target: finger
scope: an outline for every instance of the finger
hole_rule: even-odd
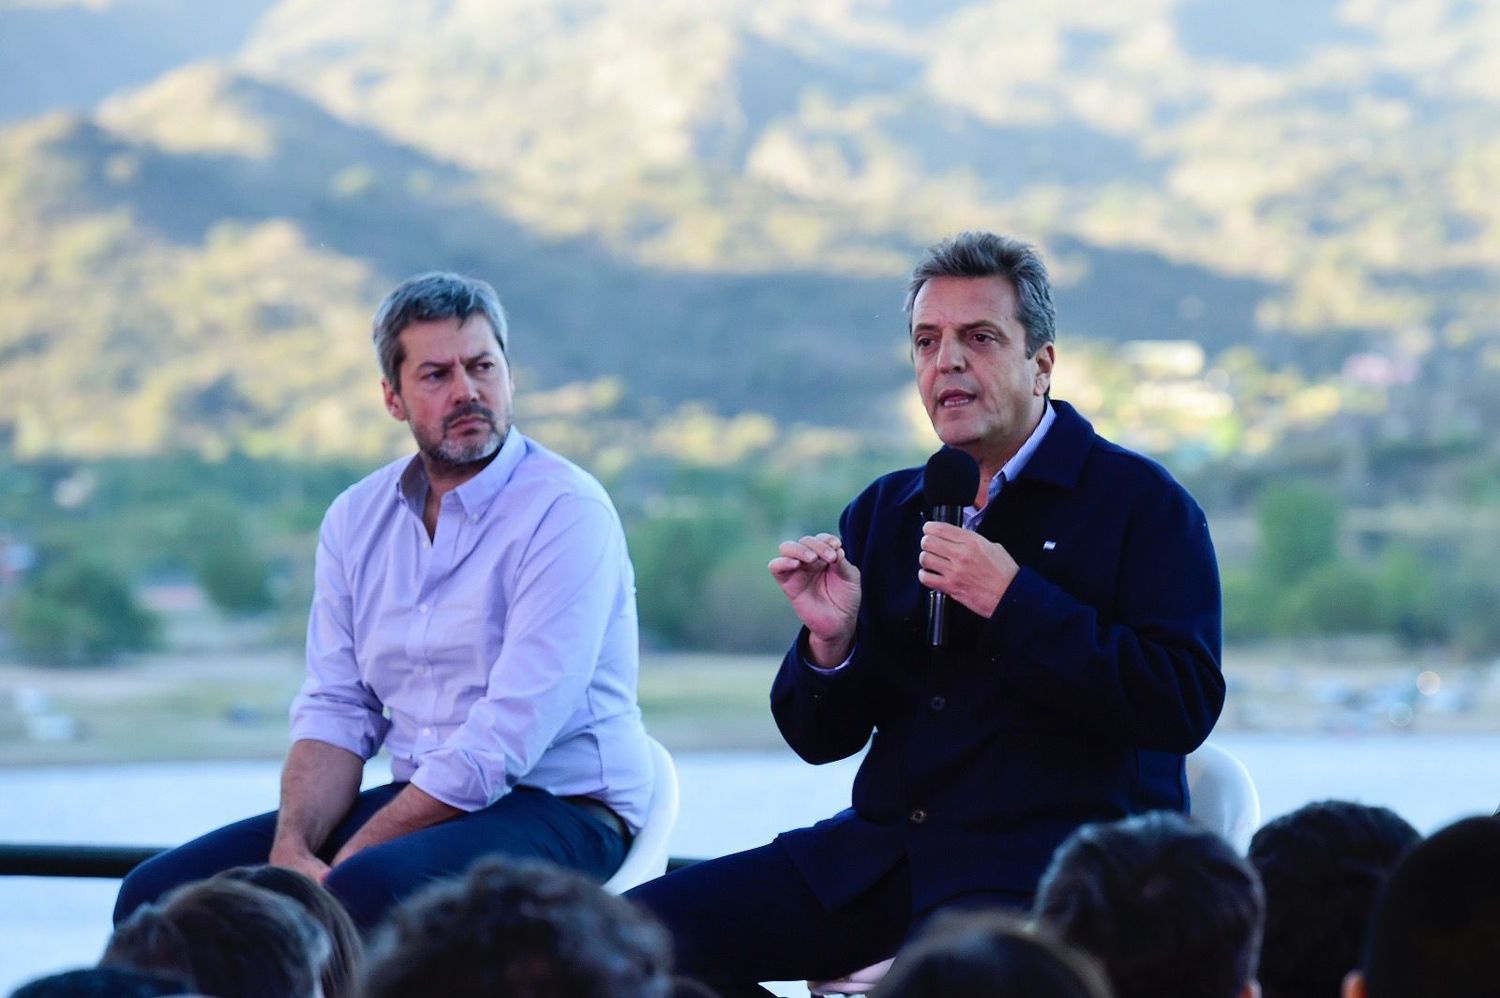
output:
[[[967,534],[972,533],[957,526],[939,521],[928,520],[923,525],[923,537],[937,537],[951,540],[960,538]]]
[[[919,583],[926,588],[947,593],[947,577],[926,569],[919,568],[917,575]]]
[[[962,552],[966,537],[962,534],[957,537],[943,536],[932,534],[923,536],[920,543],[920,552],[930,554],[949,559],[958,557]]]
[[[778,549],[781,557],[797,561],[800,565],[813,563],[820,560],[818,554],[812,549],[803,543],[796,541],[785,541],[780,544]]]
[[[804,563],[796,558],[786,557],[778,557],[771,560],[768,564],[768,569],[777,580],[784,580],[804,569]]]
[[[829,563],[835,562],[841,551],[841,544],[835,536],[827,534],[805,536],[799,540],[801,544],[814,552],[822,560]]]
[[[929,551],[924,551],[919,552],[918,562],[920,567],[930,572],[941,572],[949,560]]]

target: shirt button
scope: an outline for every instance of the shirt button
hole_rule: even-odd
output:
[[[471,524],[476,523],[479,518],[477,514],[471,514],[468,519]]]
[[[945,708],[946,702],[945,698],[942,696],[933,696],[929,702],[930,708],[934,711],[941,711]]]
[[[418,611],[423,614],[427,613],[429,609],[428,603],[423,603],[418,605]]]
[[[431,729],[424,726],[421,730],[422,735],[427,736],[431,736]]]
[[[927,818],[927,813],[924,809],[918,808],[913,810],[909,816],[909,820],[915,824],[923,824]]]

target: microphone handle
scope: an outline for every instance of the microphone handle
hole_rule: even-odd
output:
[[[941,647],[946,644],[949,630],[948,624],[949,612],[947,595],[936,590],[927,590],[927,640],[930,647]],[[942,505],[931,508],[929,519],[957,526],[962,524],[963,507],[955,505]]]

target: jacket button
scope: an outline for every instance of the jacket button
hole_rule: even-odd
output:
[[[942,696],[933,696],[928,704],[933,711],[942,711],[946,705],[946,699]]]
[[[909,817],[910,821],[915,824],[922,824],[927,819],[927,813],[924,809],[918,808],[912,811]]]

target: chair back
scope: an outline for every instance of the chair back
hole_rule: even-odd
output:
[[[619,894],[662,875],[666,870],[669,854],[669,841],[678,817],[680,804],[678,779],[674,763],[668,751],[652,737],[646,736],[654,773],[653,787],[644,825],[633,838],[622,865],[603,885],[608,892]]]
[[[1243,855],[1247,852],[1251,838],[1260,824],[1261,812],[1259,796],[1250,773],[1241,761],[1230,752],[1210,742],[1206,742],[1186,757],[1186,771],[1190,797],[1189,817],[1198,824],[1219,834]]]

